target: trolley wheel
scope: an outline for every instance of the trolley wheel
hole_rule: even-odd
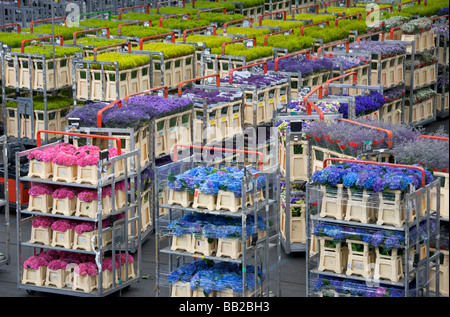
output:
[[[30,295],[34,295],[35,293],[35,291],[33,290],[26,290],[26,292]]]

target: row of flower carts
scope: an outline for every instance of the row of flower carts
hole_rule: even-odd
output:
[[[258,17],[260,26],[253,25],[253,17],[235,19],[242,27],[208,24],[179,31],[163,28],[167,15],[151,21],[149,12],[142,13],[145,17],[121,21],[120,12],[116,26],[89,26],[68,32],[74,43],[67,44],[62,34],[59,46],[24,46],[26,42],[46,40],[46,36],[23,39],[18,49],[2,50],[2,80],[5,132],[12,140],[19,140],[33,148],[16,153],[16,171],[24,161],[29,165],[27,175],[16,174],[19,245],[19,288],[75,295],[103,296],[128,286],[140,278],[140,247],[145,238],[154,232],[157,246],[156,291],[158,296],[212,297],[281,295],[279,284],[280,252],[307,252],[307,296],[413,296],[448,295],[448,153],[448,136],[441,132],[429,138],[405,123],[422,124],[436,118],[438,59],[432,60],[425,52],[438,52],[443,41],[443,74],[445,78],[448,37],[430,32],[445,17],[398,22],[402,32],[419,38],[385,39],[385,31],[371,30],[368,35],[357,35],[353,43],[345,39],[316,47],[275,49],[266,45],[278,36],[287,39],[298,30],[303,40],[309,30],[327,28],[331,22],[292,18],[290,27],[283,10]],[[51,112],[49,106],[53,96],[69,91],[69,98],[56,97]],[[25,259],[23,250],[45,250]],[[40,117],[36,105],[41,97],[43,104]],[[420,70],[419,79],[429,78],[417,85],[415,73]],[[57,50],[62,58],[57,60],[50,50]],[[123,35],[143,31],[151,32],[136,36]],[[181,14],[185,23],[191,19],[189,14]],[[28,190],[21,188],[22,183],[32,184]],[[416,28],[423,22],[428,32]],[[331,15],[337,26],[342,22]]]

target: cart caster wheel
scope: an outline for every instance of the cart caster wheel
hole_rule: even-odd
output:
[[[30,295],[34,295],[35,293],[35,291],[31,290],[26,290],[26,292]]]

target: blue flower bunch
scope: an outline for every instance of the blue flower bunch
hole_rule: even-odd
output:
[[[238,238],[242,237],[242,223],[240,218],[231,217],[201,213],[187,213],[182,217],[174,220],[168,225],[168,229],[173,235],[178,236],[186,234],[192,234],[205,237],[209,239],[226,238]],[[249,215],[246,220],[246,235],[250,236],[255,233],[255,223],[253,215]],[[258,215],[257,222],[257,229],[261,230],[265,230],[266,226],[263,218]]]
[[[421,179],[422,175],[420,170],[414,169],[357,163],[345,163],[347,164],[333,165],[327,167],[322,170],[314,172],[312,178],[313,183],[317,185],[322,185],[334,187],[339,184],[343,184],[345,188],[363,189],[372,190],[375,192],[380,192],[386,190],[406,190],[411,183],[417,188],[421,187]],[[433,175],[429,170],[425,169],[425,179],[427,184],[433,181]]]
[[[178,281],[185,282],[189,282],[194,275],[199,271],[204,270],[214,265],[214,262],[210,260],[198,260],[193,262],[185,264],[179,267],[170,273],[168,279],[170,283],[174,283]]]
[[[381,230],[376,232],[372,235],[371,242],[369,243],[375,247],[380,247],[388,251],[393,249],[397,249],[401,248],[405,241],[404,236],[402,233],[398,232],[394,232],[390,231]]]
[[[241,293],[243,292],[242,274],[242,269],[237,263],[223,262],[218,262],[213,265],[197,271],[190,280],[190,286],[192,290],[196,290],[198,288],[202,288],[206,294],[210,294],[213,291],[220,291],[229,288],[233,289],[234,292]],[[264,280],[264,276],[261,272],[260,268],[258,268],[258,274],[255,274],[255,268],[250,265],[246,265],[246,282],[248,289],[253,290],[255,283],[255,277],[258,286]]]
[[[375,111],[381,108],[386,102],[384,96],[380,93],[376,91],[372,91],[367,95],[359,95],[355,97],[355,115],[358,116],[364,115]],[[348,103],[340,103],[339,112],[342,113],[344,118],[348,118]],[[341,96],[348,96],[346,93]]]
[[[202,193],[216,196],[219,190],[232,191],[237,198],[241,197],[242,189],[242,179],[244,175],[244,169],[232,168],[230,167],[218,169],[211,167],[198,166],[194,168],[176,176],[172,174],[169,175],[168,180],[168,187],[176,191],[181,191],[186,190],[190,193],[194,193],[197,188]],[[261,189],[265,186],[267,179],[266,175],[262,174],[258,174],[256,182],[257,189]],[[257,170],[253,168],[252,173],[256,174]]]

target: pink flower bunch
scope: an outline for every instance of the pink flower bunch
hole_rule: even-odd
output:
[[[81,201],[86,202],[90,202],[98,199],[97,191],[93,190],[83,190],[77,194],[78,199]]]
[[[30,195],[34,197],[42,195],[52,195],[54,190],[52,186],[47,184],[35,184],[30,188],[28,192],[29,194]]]
[[[86,222],[82,222],[76,226],[75,226],[74,230],[77,234],[81,234],[84,232],[90,232],[94,230],[95,230],[95,224],[94,222],[84,221]]]
[[[94,276],[98,274],[98,270],[97,265],[93,262],[83,262],[85,263],[80,263],[76,269],[75,267],[75,272],[83,276],[90,275],[90,276]]]
[[[112,186],[110,185],[103,187],[102,191],[102,195],[103,199],[105,197],[112,197]]]
[[[57,259],[58,260],[53,260],[49,262],[48,261],[47,267],[52,270],[65,269],[67,269],[66,268],[68,264],[67,262],[63,260]]]
[[[76,147],[70,144],[66,143],[62,143],[56,145],[52,147],[48,147],[44,149],[36,149],[30,152],[29,156],[28,154],[28,159],[35,159],[39,161],[48,162],[52,162],[55,157],[61,152],[68,153],[74,152],[76,149]]]
[[[70,200],[77,197],[78,190],[70,187],[63,186],[56,189],[52,194],[53,198],[58,199],[62,199],[67,198]]]
[[[120,262],[123,266],[124,265],[126,261],[126,257],[127,258],[125,253],[119,253],[121,254],[116,254],[116,261],[119,261],[119,256],[120,258]],[[128,254],[128,261],[129,263],[133,263],[134,262],[134,258],[130,255],[132,254]]]
[[[28,268],[37,270],[38,269],[41,267],[46,266],[48,262],[46,261],[44,257],[36,256],[32,256],[30,257],[24,261],[24,268]]]
[[[99,160],[99,156],[100,150],[98,147],[90,145],[86,145],[79,148],[75,155],[76,159],[76,165],[83,167],[87,166],[88,165],[96,165]]]
[[[35,228],[41,227],[43,228],[47,228],[51,226],[55,220],[53,217],[39,216],[37,217],[35,217],[32,222],[32,226]]]
[[[53,222],[52,226],[52,230],[58,231],[61,232],[65,232],[70,229],[73,229],[77,224],[76,222],[66,219],[61,219],[54,222]]]

